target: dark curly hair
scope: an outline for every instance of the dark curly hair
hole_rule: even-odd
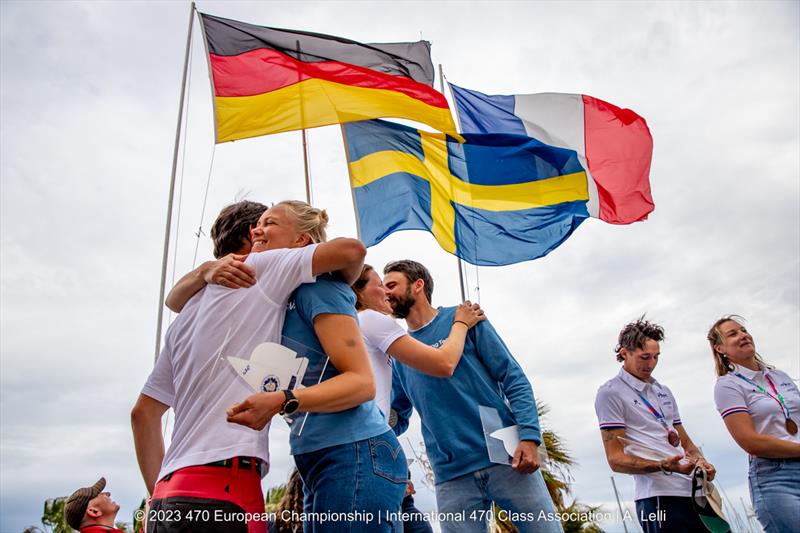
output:
[[[618,338],[618,343],[615,349],[617,361],[621,362],[624,360],[620,353],[622,349],[630,350],[643,349],[647,340],[653,340],[660,343],[664,338],[664,329],[660,326],[645,320],[645,316],[643,315],[639,319],[626,325],[620,332]]]
[[[255,225],[263,213],[267,210],[266,206],[260,203],[245,200],[227,206],[221,210],[211,229],[210,233],[213,243],[215,257],[219,258],[229,254],[238,252],[245,244],[249,243],[249,233],[251,226]]]

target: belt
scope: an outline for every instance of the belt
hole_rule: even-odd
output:
[[[252,457],[242,457],[239,456],[217,461],[208,463],[202,466],[230,468],[237,464],[239,468],[244,468],[248,469],[252,468],[257,471],[259,471],[263,462],[261,459]]]

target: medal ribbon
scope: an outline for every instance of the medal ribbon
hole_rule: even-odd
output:
[[[778,402],[782,412],[787,420],[790,419],[790,415],[789,410],[785,403],[783,396],[778,392],[774,384],[770,378],[765,372],[764,377],[767,380],[776,396],[775,397],[760,385],[737,371],[733,373],[738,377],[754,386],[762,393],[768,396],[777,402]]]
[[[663,414],[652,406],[652,405],[641,392],[638,391],[628,383],[623,380],[624,383],[636,393],[651,413],[663,427],[668,433],[672,431],[670,427],[667,423]]]

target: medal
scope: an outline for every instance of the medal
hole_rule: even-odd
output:
[[[677,432],[671,429],[668,433],[668,437],[667,439],[670,445],[674,447],[678,447],[680,444],[680,440],[679,436]]]
[[[785,422],[785,426],[789,434],[793,435],[797,434],[798,431],[798,427],[796,423],[790,418],[786,418]]]

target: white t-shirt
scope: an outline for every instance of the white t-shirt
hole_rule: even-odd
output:
[[[375,401],[387,420],[391,402],[392,382],[392,358],[386,352],[394,341],[408,333],[389,316],[376,311],[367,309],[358,313],[359,324],[369,355],[376,381],[376,390]]]
[[[287,302],[292,291],[302,283],[313,282],[312,259],[316,244],[304,248],[275,250],[249,254],[246,261],[255,271],[256,285],[245,289],[228,289],[218,285],[209,285],[192,297],[167,331],[164,346],[152,372],[143,388],[142,393],[174,409],[175,421],[172,439],[163,461],[159,479],[180,468],[212,462],[236,456],[258,457],[268,463],[268,426],[258,431],[226,421],[226,409],[252,395],[253,391],[235,372],[224,357],[231,356],[249,358],[254,348],[263,342],[280,342]]]
[[[673,428],[681,423],[677,404],[669,388],[652,379],[648,384],[636,378],[622,368],[618,375],[601,386],[597,392],[595,407],[600,429],[624,428],[626,438],[629,442],[624,445],[624,453],[652,460],[661,460],[672,456],[686,454],[682,446],[674,447],[668,442],[667,432],[638,396],[640,392],[653,407],[662,413],[668,425]],[[677,473],[666,474],[660,471],[644,474],[633,474],[635,487],[634,499],[638,500],[658,496],[691,496],[691,476]]]
[[[739,373],[758,384],[771,394],[777,398],[765,376],[769,376],[776,389],[782,396],[792,419],[796,424],[800,425],[800,392],[798,388],[787,374],[777,369],[755,371],[734,364],[735,371],[718,378],[715,385],[714,394],[716,406],[723,419],[730,414],[741,412],[750,414],[756,431],[761,434],[769,435],[784,440],[800,443],[800,432],[792,436],[785,427],[785,416],[778,402],[759,391],[757,387],[736,376],[734,372]]]

